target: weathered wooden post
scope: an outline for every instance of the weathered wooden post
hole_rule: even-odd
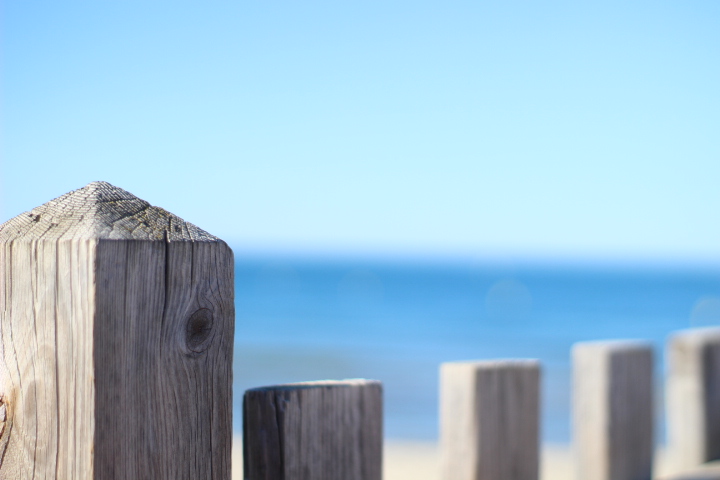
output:
[[[0,421],[0,479],[230,479],[231,448],[231,388],[234,323],[232,251],[223,241],[167,212],[105,182],[94,182],[0,225]]]
[[[692,468],[709,461],[720,459],[720,328],[702,328],[678,332],[670,337],[667,350],[668,376],[666,385],[667,419],[670,453],[673,466],[681,470]]]
[[[540,365],[537,360],[520,360],[444,363],[441,367],[441,448],[443,480],[537,480],[539,473],[539,416],[540,394]]]
[[[245,480],[380,480],[382,472],[382,387],[380,382],[367,380],[309,382],[265,387],[247,390],[244,399],[244,450]]]
[[[650,344],[637,341],[578,342],[573,348],[574,406],[573,416],[578,480],[651,480],[652,468],[654,443],[653,432],[653,352]]]

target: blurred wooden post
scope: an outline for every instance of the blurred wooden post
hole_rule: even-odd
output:
[[[636,341],[580,342],[573,347],[574,407],[574,437],[576,452],[577,480],[651,480],[652,468],[654,444],[653,429],[653,352],[650,344]]]
[[[539,473],[539,416],[540,394],[540,365],[538,361],[517,359],[475,362],[444,363],[441,367],[440,389],[442,480],[537,480]]]
[[[244,463],[246,480],[380,480],[382,473],[382,386],[380,382],[369,380],[346,380],[310,382],[265,387],[247,390],[244,397]]]
[[[669,338],[667,357],[668,361],[667,398],[667,423],[671,459],[674,467],[682,470],[695,467],[703,463],[720,458],[720,328],[702,328],[678,332]]]
[[[193,225],[108,183],[96,182],[58,198],[0,225],[0,479],[157,479],[166,480],[229,479],[231,451],[231,374],[234,328],[233,281],[233,253],[224,242]]]

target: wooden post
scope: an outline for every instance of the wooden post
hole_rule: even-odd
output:
[[[347,380],[298,383],[252,389],[244,393],[244,446],[245,480],[380,480],[382,469],[382,387],[380,382],[368,380]]]
[[[223,241],[167,212],[105,182],[94,182],[0,225],[0,453],[0,479],[159,479],[166,480],[229,479],[231,451],[231,388],[234,323],[232,252]]]
[[[653,431],[653,352],[650,344],[636,341],[580,342],[573,347],[574,405],[574,429],[578,480],[651,480],[654,444]]]
[[[440,408],[441,412],[441,451],[443,480],[537,480],[539,473],[539,435],[540,363],[535,360],[499,360],[495,361],[446,363],[441,366]]]
[[[667,412],[667,416],[670,453],[673,465],[679,469],[688,469],[712,460],[720,459],[720,328],[702,328],[678,332],[670,337],[668,345]]]

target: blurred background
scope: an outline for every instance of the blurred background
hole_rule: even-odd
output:
[[[437,368],[440,361],[529,356],[544,362],[544,439],[562,443],[569,440],[569,348],[574,341],[613,338],[648,338],[658,345],[658,372],[662,369],[662,345],[670,330],[720,323],[720,141],[720,3],[712,1],[497,2],[433,1],[296,2],[206,1],[47,2],[32,0],[2,3],[0,222],[94,180],[106,180],[225,239],[235,250],[237,319],[235,367],[236,409],[246,387],[323,378],[370,377],[385,381],[387,437],[430,441],[437,436]]]

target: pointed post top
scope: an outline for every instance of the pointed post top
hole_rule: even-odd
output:
[[[211,242],[220,241],[217,237],[159,207],[156,207],[126,191],[107,182],[98,181],[68,193],[15,217],[0,225],[0,243],[17,239],[40,240],[52,240],[81,238],[96,239],[190,241]]]

